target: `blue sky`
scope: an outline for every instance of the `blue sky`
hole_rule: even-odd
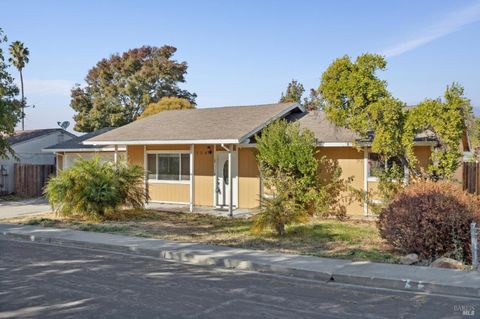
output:
[[[72,120],[73,111],[69,107],[70,88],[76,83],[82,83],[87,72],[97,61],[114,53],[144,45],[161,46],[167,43],[178,48],[176,59],[189,62],[187,82],[182,86],[198,94],[197,103],[199,107],[268,103],[277,101],[291,79],[297,79],[307,88],[318,88],[320,75],[335,58],[347,54],[353,57],[365,52],[386,54],[388,61],[387,70],[378,75],[388,81],[390,92],[411,105],[427,97],[441,97],[447,84],[455,80],[465,87],[466,93],[474,105],[480,107],[480,55],[480,1],[455,0],[405,1],[293,1],[271,0],[175,1],[8,1],[1,4],[3,13],[0,24],[11,41],[22,40],[31,51],[30,61],[24,72],[26,96],[37,108],[27,110],[26,129],[55,127],[57,121]]]

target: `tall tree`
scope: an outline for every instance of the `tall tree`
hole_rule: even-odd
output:
[[[21,98],[22,120],[22,130],[25,129],[24,125],[24,121],[25,115],[24,110],[26,103],[24,92],[23,70],[26,65],[29,61],[29,55],[30,53],[28,48],[24,46],[23,42],[15,41],[11,43],[9,49],[10,55],[9,62],[12,63],[19,72],[20,76],[21,90]]]
[[[118,127],[131,122],[138,118],[149,104],[158,102],[162,97],[177,97],[185,99],[194,105],[196,94],[179,88],[179,83],[185,82],[185,76],[188,67],[186,62],[178,62],[172,58],[177,49],[172,46],[155,47],[143,46],[143,47],[130,50],[121,54],[113,54],[110,58],[99,61],[87,74],[85,87],[76,86],[72,89],[70,106],[76,111],[74,118],[76,122],[75,130],[83,132],[90,132],[105,127]]]
[[[8,65],[6,64],[2,44],[6,42],[7,38],[4,34],[2,29],[0,27],[0,132],[3,134],[0,134],[0,158],[7,158],[9,154],[15,155],[13,150],[8,142],[7,136],[14,134],[15,126],[21,118],[21,113],[20,109],[21,103],[14,98],[18,95],[18,87],[14,84],[13,77],[9,74],[7,69]]]
[[[458,165],[460,156],[458,150],[465,128],[465,120],[472,109],[468,100],[463,95],[463,88],[457,84],[447,87],[444,102],[440,99],[432,100],[428,99],[409,110],[405,109],[405,104],[392,96],[388,90],[386,82],[377,77],[376,71],[385,69],[387,63],[383,56],[372,54],[363,54],[353,61],[347,56],[335,60],[327,69],[322,76],[319,92],[322,96],[325,111],[329,119],[338,126],[348,128],[356,132],[364,139],[372,139],[372,151],[379,154],[384,162],[393,158],[397,159],[413,173],[418,176],[422,173],[417,170],[417,160],[413,151],[413,142],[416,134],[420,131],[430,130],[435,133],[440,145],[432,154],[432,164],[429,170],[429,178],[451,178]]]
[[[302,96],[305,90],[302,84],[300,83],[296,80],[292,80],[288,85],[285,93],[282,93],[279,101],[280,103],[293,102],[301,103]]]
[[[140,119],[168,110],[194,109],[195,105],[188,100],[182,98],[172,97],[164,97],[158,102],[149,104],[145,109],[143,113],[137,118]]]

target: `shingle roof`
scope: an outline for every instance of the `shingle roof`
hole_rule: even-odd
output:
[[[308,129],[313,132],[317,141],[322,143],[339,142],[351,142],[359,138],[359,135],[352,131],[335,125],[329,120],[327,118],[325,112],[321,111],[311,111],[311,112],[300,114],[296,114],[289,117],[289,120],[296,121],[300,123],[300,127],[304,129]]]
[[[92,145],[84,145],[83,142],[84,141],[91,138],[96,136],[107,132],[113,129],[112,127],[107,127],[74,138],[67,141],[62,142],[43,149],[46,150],[71,150],[84,149],[88,150],[89,149],[95,149],[99,147]]]
[[[296,103],[280,103],[275,104],[229,107],[205,108],[186,110],[165,111],[134,122],[89,139],[86,143],[100,144],[128,142],[146,142],[151,141],[174,142],[178,143],[192,141],[230,141],[226,143],[237,143],[268,123],[295,110],[300,110],[300,106]]]
[[[291,115],[288,119],[292,121],[298,121],[301,128],[308,129],[314,133],[315,137],[319,143],[337,143],[352,142],[360,139],[360,135],[348,129],[336,126],[328,119],[324,111],[312,111],[307,113],[300,113]],[[429,130],[416,133],[415,140],[416,142],[431,141],[436,141],[435,134]],[[364,143],[372,140],[362,140]]]
[[[74,136],[76,136],[60,128],[51,128],[49,129],[39,129],[31,130],[15,131],[15,134],[7,138],[8,143],[12,145],[42,136],[56,132],[63,132],[69,135]]]

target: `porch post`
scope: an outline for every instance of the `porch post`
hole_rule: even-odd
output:
[[[118,145],[115,145],[114,148],[114,163],[117,164],[118,162]]]
[[[189,208],[190,212],[193,212],[194,200],[194,176],[195,178],[194,169],[194,144],[192,144],[190,148],[190,197],[190,203]]]
[[[233,187],[232,168],[232,159],[233,145],[231,145],[229,146],[228,157],[228,169],[229,189],[229,216],[232,217],[233,215]]]

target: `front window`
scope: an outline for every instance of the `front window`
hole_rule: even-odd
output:
[[[151,154],[147,154],[147,162],[148,178],[149,180],[168,181],[190,181],[190,154],[182,153],[153,153]]]
[[[400,168],[400,177],[404,178],[404,172],[403,165],[399,159],[395,157],[396,158],[391,158],[386,161],[382,160],[378,154],[374,153],[368,153],[368,177],[374,179],[378,179],[387,169],[391,169],[396,168],[395,173]],[[397,175],[399,174],[394,174]]]

